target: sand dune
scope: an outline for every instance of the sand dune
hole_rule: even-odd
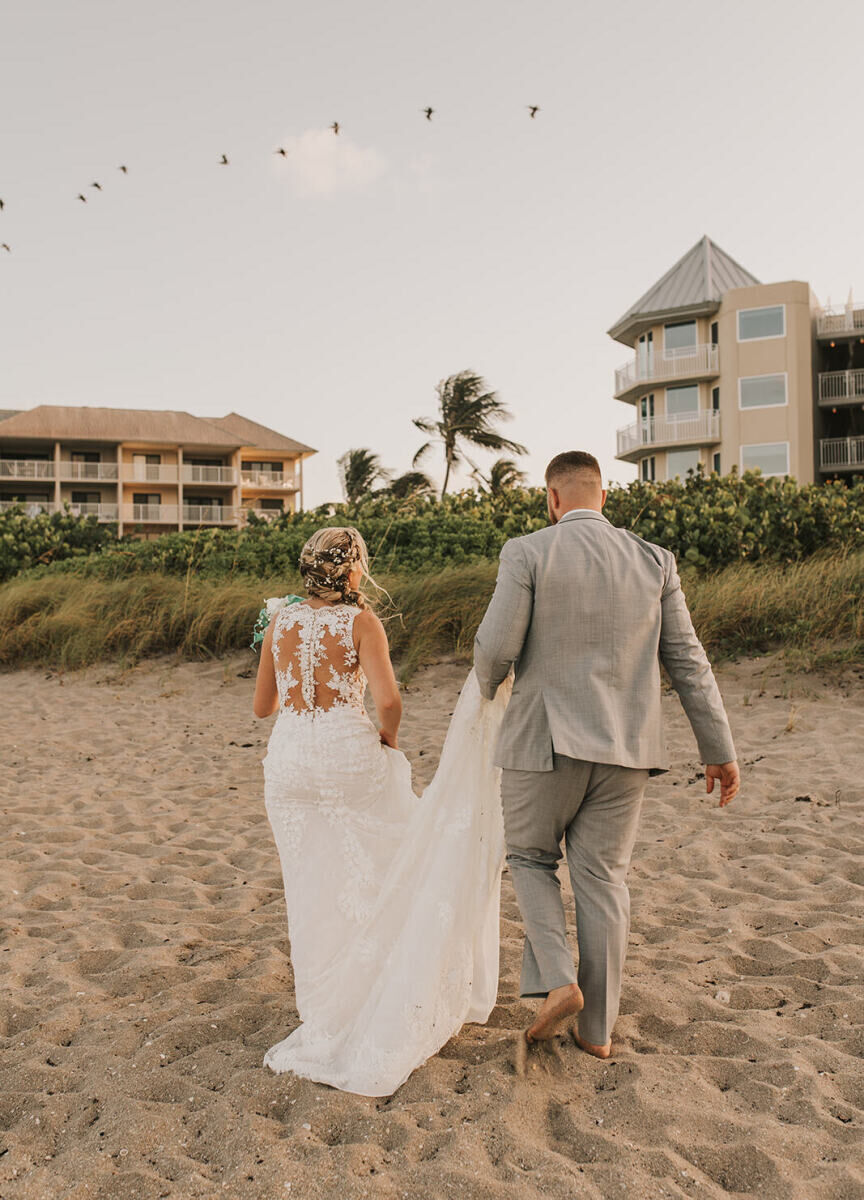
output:
[[[537,1051],[523,1080],[512,1069],[514,1036],[535,1008],[517,997],[522,932],[513,890],[504,873],[500,999],[487,1026],[468,1026],[387,1101],[349,1095],[261,1067],[262,1055],[297,1022],[278,859],[263,805],[260,763],[270,724],[251,717],[250,655],[222,662],[174,666],[161,659],[123,673],[105,666],[69,676],[27,671],[0,676],[3,729],[2,805],[4,814],[0,1123],[0,1196],[25,1200],[182,1197],[474,1198],[756,1196],[772,1200],[850,1200],[864,1196],[864,737],[864,672],[784,678],[777,656],[743,661],[718,669],[743,767],[742,793],[726,811],[706,794],[692,737],[675,695],[665,697],[674,771],[651,781],[631,876],[632,945],[613,1059],[601,1064],[560,1038],[560,1058]],[[420,672],[407,690],[402,743],[414,763],[416,787],[429,779],[466,667],[443,663]]]

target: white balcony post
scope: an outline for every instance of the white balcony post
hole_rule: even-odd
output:
[[[178,528],[181,532],[184,528],[184,491],[183,450],[182,446],[178,446],[178,461],[177,465],[178,477]]]
[[[55,441],[54,446],[54,503],[58,506],[57,511],[59,510],[61,492],[60,487],[60,445],[59,441]]]

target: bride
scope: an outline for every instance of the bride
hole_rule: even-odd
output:
[[[496,1001],[499,961],[499,901],[504,842],[499,792],[500,770],[491,764],[494,741],[512,685],[506,680],[492,702],[481,697],[473,670],[469,673],[450,723],[436,775],[419,798],[412,789],[410,764],[398,747],[401,702],[384,628],[359,589],[368,572],[367,548],[356,528],[330,527],[318,530],[303,547],[299,563],[308,598],[268,602],[272,617],[263,638],[254,699],[256,717],[277,714],[263,762],[265,805],[281,861],[298,1013],[302,1023],[265,1053],[264,1065],[367,1096],[390,1095],[467,1022],[486,1022]],[[367,682],[378,714],[378,730],[363,707]]]

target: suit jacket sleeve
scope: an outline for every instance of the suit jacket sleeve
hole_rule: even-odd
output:
[[[533,581],[518,539],[511,539],[502,547],[498,574],[494,593],[476,635],[474,646],[474,665],[481,692],[487,699],[493,699],[499,686],[520,654],[530,624],[533,608]]]
[[[659,656],[681,701],[696,738],[702,761],[707,764],[718,764],[736,760],[736,754],[731,732],[721,695],[705,651],[695,632],[682,589],[674,554],[668,552],[665,583],[661,599],[662,612]]]

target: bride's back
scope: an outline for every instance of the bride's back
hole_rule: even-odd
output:
[[[360,665],[354,639],[354,620],[361,609],[354,605],[325,605],[314,607],[307,603],[295,603],[280,609],[275,618],[272,648],[280,707],[296,713],[324,713],[340,707],[362,710],[367,679]]]

